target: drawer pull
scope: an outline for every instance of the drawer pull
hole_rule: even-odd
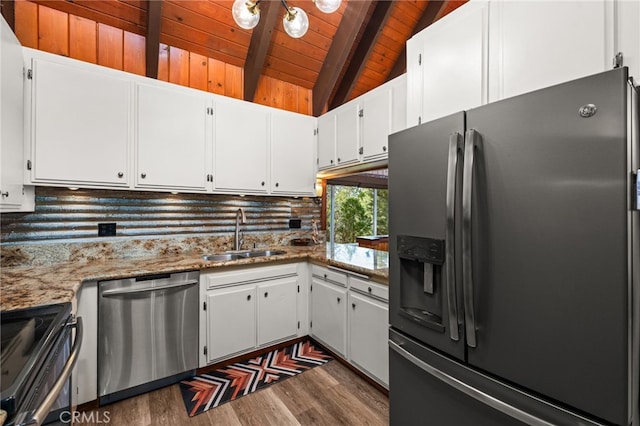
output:
[[[251,295],[247,295],[247,300],[250,301],[251,299]]]

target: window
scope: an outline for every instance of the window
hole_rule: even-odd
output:
[[[374,240],[378,237],[384,238],[385,243],[388,232],[388,200],[387,177],[386,170],[369,172],[337,178],[327,180],[327,200],[326,211],[328,235],[329,242],[353,244],[358,243],[358,237],[366,237],[370,240]]]

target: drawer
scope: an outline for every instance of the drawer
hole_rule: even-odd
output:
[[[347,277],[346,273],[337,270],[316,265],[312,265],[312,275],[322,280],[326,281],[330,281],[341,285],[346,287],[347,283]]]
[[[297,275],[297,265],[294,263],[283,265],[261,266],[257,267],[255,266],[244,267],[237,269],[222,271],[208,271],[200,276],[202,281],[207,289],[224,286],[249,283],[254,282],[273,279],[281,277]]]
[[[363,294],[366,294],[379,299],[383,300],[388,301],[388,286],[386,286],[352,276],[349,276],[349,284],[351,289]]]

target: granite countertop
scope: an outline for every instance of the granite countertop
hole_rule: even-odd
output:
[[[199,253],[155,257],[151,258],[123,259],[83,262],[70,262],[45,266],[5,267],[0,270],[0,311],[18,309],[47,304],[70,302],[84,281],[109,280],[149,274],[177,272],[191,270],[200,270],[238,265],[256,264],[279,261],[308,260],[327,265],[334,266],[369,276],[376,282],[388,283],[388,253],[344,244],[327,244],[307,247],[268,247],[272,249],[286,250],[285,254],[267,257],[260,257],[220,262],[204,261]]]

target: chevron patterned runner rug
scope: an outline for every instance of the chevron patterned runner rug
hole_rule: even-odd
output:
[[[306,340],[281,349],[275,350],[241,363],[235,363],[206,374],[198,375],[190,379],[181,381],[180,388],[189,416],[191,417],[223,404],[294,376],[312,368],[327,363],[332,358],[309,340]]]

